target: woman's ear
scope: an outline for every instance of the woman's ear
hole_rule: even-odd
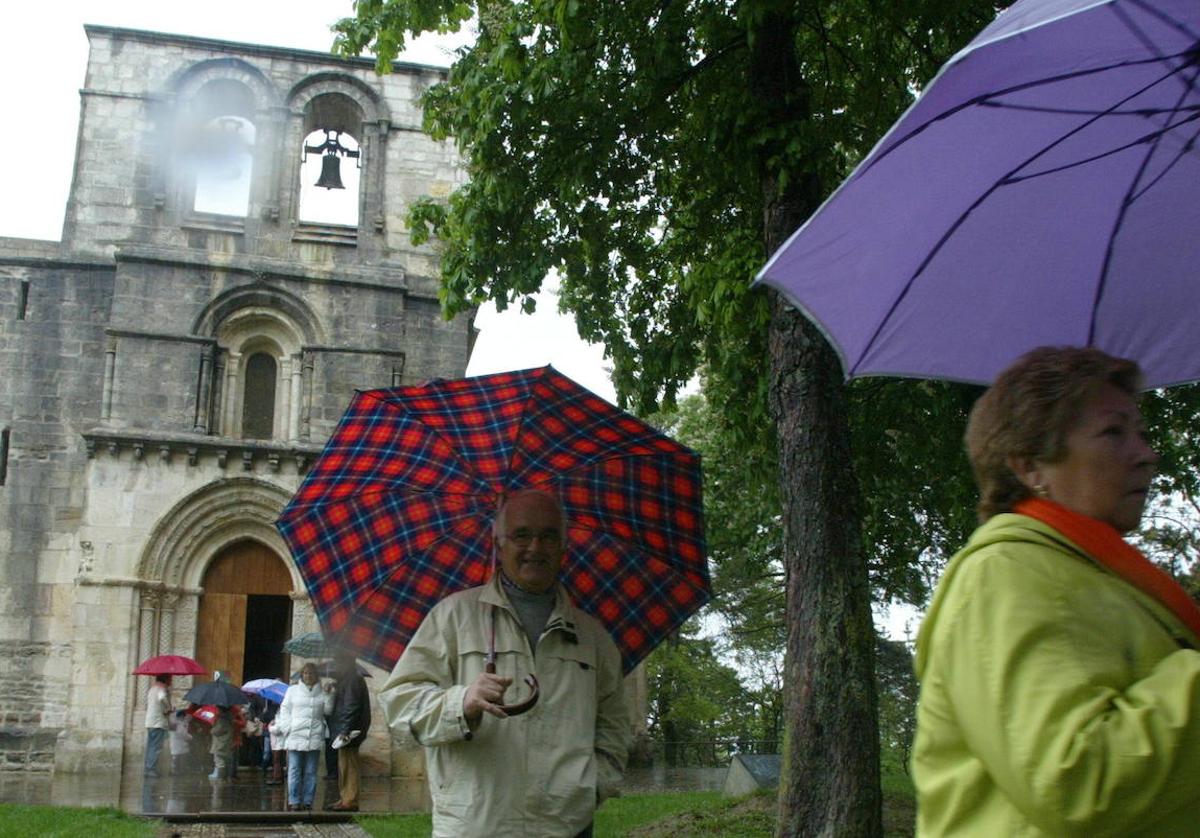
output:
[[[1026,488],[1035,493],[1045,486],[1043,470],[1040,463],[1030,456],[1011,456],[1006,459],[1006,463],[1015,476]]]

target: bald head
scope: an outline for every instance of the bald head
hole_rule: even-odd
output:
[[[554,496],[541,490],[525,489],[507,497],[496,514],[493,530],[499,553],[502,570],[508,579],[522,589],[534,593],[543,593],[552,589],[556,584],[564,553],[566,522],[563,508]]]

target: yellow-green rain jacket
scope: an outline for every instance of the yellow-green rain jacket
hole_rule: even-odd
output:
[[[917,638],[916,669],[921,685],[912,766],[918,801],[918,834],[925,836],[1200,836],[1200,653],[1192,649],[1199,641],[1167,609],[1097,564],[1052,528],[1025,516],[1002,513],[981,526],[947,567]]]
[[[488,584],[449,596],[428,613],[379,693],[389,725],[396,735],[410,735],[425,747],[427,773],[433,803],[433,838],[544,838],[575,836],[591,822],[598,802],[614,793],[623,773],[632,729],[624,695],[620,653],[600,622],[572,606],[560,586],[555,606],[537,645],[536,662],[527,637],[496,578]],[[541,688],[538,704],[524,715],[499,719],[485,713],[477,729],[470,731],[461,713],[466,688],[484,669],[493,604],[498,606],[495,633],[496,673],[514,680],[505,697],[506,704],[522,700],[529,694],[524,675],[535,673]]]

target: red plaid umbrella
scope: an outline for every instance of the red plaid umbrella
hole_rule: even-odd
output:
[[[543,488],[559,497],[569,518],[562,580],[577,606],[603,621],[620,649],[627,672],[710,598],[710,587],[705,555],[699,456],[549,367],[357,393],[324,450],[277,522],[304,578],[328,640],[385,669],[393,666],[426,613],[444,596],[488,580],[492,567],[491,521],[502,497],[522,488]]]

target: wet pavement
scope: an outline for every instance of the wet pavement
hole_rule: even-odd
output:
[[[0,801],[42,805],[117,808],[132,814],[165,815],[241,812],[286,813],[286,784],[267,784],[268,773],[254,768],[240,767],[237,778],[210,782],[203,773],[188,773],[175,776],[143,777],[140,770],[123,774],[62,774],[0,773]],[[394,813],[428,811],[430,806],[426,782],[422,779],[410,780],[365,776],[361,781],[360,812]],[[314,809],[319,813],[326,803],[336,802],[338,796],[336,780],[318,780]]]
[[[123,774],[43,774],[0,772],[0,802],[79,807],[115,807],[131,814],[200,816],[213,813],[277,813],[286,820],[286,784],[267,784],[269,772],[242,766],[236,779],[210,782],[204,773],[186,773],[175,776],[143,777],[140,770]],[[369,776],[361,778],[360,813],[401,813],[429,811],[431,805],[425,780]],[[673,769],[654,767],[630,770],[622,787],[625,793],[676,791],[721,790],[727,770],[723,768],[693,768]],[[319,821],[324,803],[337,801],[337,781],[320,778],[313,807]]]

